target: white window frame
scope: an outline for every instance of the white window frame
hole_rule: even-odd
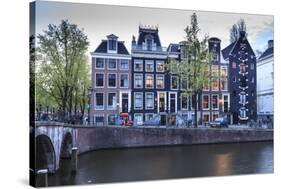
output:
[[[97,57],[95,59],[95,69],[101,69],[99,70],[105,69],[105,58],[101,58]],[[103,67],[101,68],[96,67],[97,63],[97,59],[103,59]]]
[[[152,60],[145,60],[145,71],[148,72],[154,72],[154,61]],[[152,65],[152,70],[148,70],[147,68],[148,66],[146,65]]]
[[[143,70],[144,65],[143,64],[143,60],[141,59],[134,59],[134,68],[133,68],[135,72],[142,72]],[[137,64],[141,64],[142,65],[141,70],[136,70],[135,64],[136,65]]]
[[[214,115],[218,115],[216,116],[219,117],[219,112],[212,112],[212,116],[209,118],[213,121],[215,121],[213,118]]]
[[[162,72],[162,74],[165,70],[165,69],[164,66],[165,68],[165,64],[164,60],[156,60],[156,72]],[[163,64],[163,70],[162,71],[158,70],[158,66],[157,68],[158,64]]]
[[[220,66],[220,77],[225,78],[229,77],[228,76],[228,67],[226,66]],[[225,69],[226,73],[226,74],[224,77],[222,74],[222,70]]]
[[[159,89],[164,89],[165,87],[165,75],[163,74],[156,74],[156,88]],[[157,85],[157,81],[159,76],[162,76],[163,78],[163,87],[158,87]]]
[[[173,90],[178,90],[179,85],[179,81],[177,77],[178,76],[172,75],[170,77],[170,89]],[[177,87],[175,88],[173,88],[173,84],[172,80],[173,82],[172,78],[175,77],[177,81]]]
[[[143,92],[134,92],[134,109],[137,110],[142,110],[143,108]],[[141,107],[136,107],[136,94],[140,94],[141,96]]]
[[[118,49],[118,40],[113,38],[111,38],[107,40],[107,52],[110,53],[117,53]],[[109,47],[109,41],[111,40],[115,41],[116,46],[116,50],[110,50]]]
[[[122,88],[129,88],[130,83],[129,80],[129,74],[127,73],[120,73],[119,76],[119,87]],[[123,75],[127,75],[128,81],[128,86],[126,87],[122,87],[121,84],[121,76]]]
[[[107,69],[110,70],[117,70],[117,59],[112,58],[108,58],[107,61],[108,61],[107,65]],[[115,60],[115,68],[110,68],[109,65],[109,61],[111,60]]]
[[[212,94],[211,104],[212,110],[219,110],[219,95],[217,94]],[[214,96],[217,96],[217,108],[214,108],[213,105],[213,100]]]
[[[222,112],[224,112],[224,101],[225,103],[224,98],[226,96],[227,96],[228,108],[229,111],[230,107],[230,95],[228,94],[222,94],[222,98],[223,102],[222,107]]]
[[[129,60],[125,59],[119,59],[119,69],[122,70],[129,70]],[[121,64],[122,66],[122,61],[126,61],[127,63],[127,68],[122,68]]]
[[[181,95],[181,103],[180,101],[181,105],[180,103],[181,109],[182,110],[188,110],[189,106],[189,97],[187,96],[183,97],[185,96],[182,94]],[[187,108],[183,108],[182,104],[183,102],[183,98],[186,98]]]
[[[142,125],[144,121],[143,118],[143,114],[141,113],[134,113],[134,125],[139,126],[137,125]],[[137,124],[136,119],[137,116],[140,116],[141,117],[141,121],[142,123],[141,124]]]
[[[143,74],[139,73],[135,73],[134,76],[134,88],[143,88],[143,83],[144,85],[143,78]],[[136,77],[137,75],[141,76],[141,80],[142,86],[141,87],[137,87],[135,81],[136,83]]]
[[[153,110],[154,108],[154,92],[145,92],[145,109],[148,110]],[[147,107],[147,94],[152,94],[152,107],[151,108]]]
[[[203,120],[205,115],[208,115],[209,117],[208,121],[206,122],[210,122],[211,119],[210,112],[202,112],[202,120]]]
[[[167,110],[167,95],[165,91],[158,91],[157,94],[157,112],[159,113],[160,112],[160,108],[159,104],[160,100],[160,93],[164,93],[164,110]]]
[[[209,110],[210,108],[210,95],[208,94],[202,94],[202,109],[205,110]],[[204,108],[204,96],[207,96],[208,98],[208,108]]]
[[[106,102],[107,106],[107,110],[116,110],[117,108],[117,93],[115,92],[108,92],[107,95],[107,104]],[[109,94],[115,94],[115,106],[113,103],[113,106],[111,106],[113,107],[109,106]]]
[[[219,78],[211,78],[211,90],[214,91],[219,91],[220,85]],[[217,81],[217,89],[213,88],[213,84],[212,81],[215,80]]]
[[[155,115],[154,113],[145,113],[145,121],[148,121],[148,119],[147,119],[149,115],[152,115],[152,119]]]
[[[145,88],[148,89],[153,89],[154,87],[154,74],[145,74]],[[152,76],[152,87],[147,87],[146,82],[146,80],[148,76]]]
[[[116,73],[107,73],[107,87],[110,88],[117,88],[118,85],[117,80],[118,82],[117,75]],[[115,75],[115,86],[110,86],[109,83],[109,75]]]
[[[95,105],[95,110],[104,110],[105,104],[105,93],[101,92],[96,92],[94,98],[95,96],[95,101],[94,99]],[[103,105],[101,106],[97,106],[97,94],[102,94],[103,96]],[[101,108],[98,108],[99,107]]]
[[[96,72],[95,75],[95,88],[104,88],[105,86],[105,73],[103,72]],[[102,74],[103,76],[103,86],[97,86],[97,74]]]
[[[174,97],[175,103],[175,114],[177,111],[177,92],[169,92],[169,102],[168,107],[169,105],[169,110],[168,110],[170,113],[171,109],[171,94],[175,94],[175,99]]]
[[[219,71],[219,66],[217,65],[211,65],[211,76],[213,77],[215,77],[213,76],[218,77],[220,73],[219,74],[220,69]],[[214,71],[212,71],[216,69],[217,71],[217,75],[213,75]]]
[[[224,77],[220,79],[220,87],[221,91],[227,91],[228,89],[228,79]],[[225,81],[225,89],[222,89],[222,81]]]
[[[97,117],[103,117],[105,123],[105,114],[96,114],[92,117],[94,118],[93,123],[96,124],[97,123],[96,120]]]

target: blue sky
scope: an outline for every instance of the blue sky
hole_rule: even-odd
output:
[[[137,37],[139,24],[158,26],[160,38],[162,45],[166,47],[171,43],[177,43],[184,39],[184,29],[190,22],[190,16],[195,12],[197,13],[199,25],[201,29],[200,36],[207,34],[211,37],[219,37],[222,41],[222,48],[226,47],[229,43],[229,31],[232,25],[236,23],[240,18],[244,19],[247,25],[248,39],[255,52],[258,49],[262,51],[267,47],[267,41],[273,38],[273,16],[265,15],[242,14],[236,13],[226,13],[186,10],[168,9],[146,8],[122,6],[114,6],[90,4],[69,3],[59,2],[37,1],[36,12],[36,33],[38,34],[47,28],[47,24],[59,24],[62,19],[66,19],[82,28],[88,37],[90,42],[89,52],[94,50],[105,37],[112,33],[119,36],[119,40],[123,41],[130,52],[132,35]]]

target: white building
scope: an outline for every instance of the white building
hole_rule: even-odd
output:
[[[273,40],[269,40],[268,43],[268,47],[259,58],[257,62],[257,94],[258,114],[258,118],[262,119],[263,118],[269,118],[269,117],[273,118],[274,112],[274,59]]]

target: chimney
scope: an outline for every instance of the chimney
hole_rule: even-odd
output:
[[[268,40],[268,48],[273,48],[273,40]]]
[[[133,34],[132,39],[131,48],[134,49],[135,49],[136,45],[136,43],[135,36]]]

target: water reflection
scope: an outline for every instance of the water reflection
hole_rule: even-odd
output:
[[[260,142],[258,143],[224,144],[198,145],[166,147],[142,148],[132,149],[100,150],[87,153],[79,156],[78,170],[76,174],[72,174],[70,168],[70,160],[62,160],[60,169],[56,174],[49,176],[49,185],[64,185],[98,183],[124,181],[132,181],[158,179],[178,178],[189,177],[216,176],[242,174],[269,173],[273,173],[273,146],[272,142]]]

